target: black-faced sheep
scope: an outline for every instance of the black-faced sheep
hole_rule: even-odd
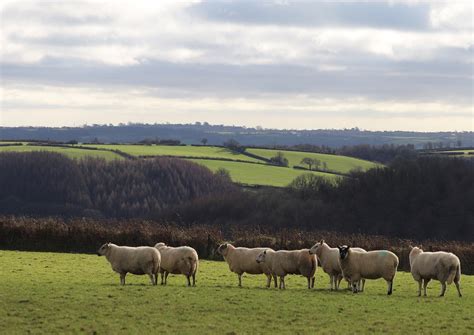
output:
[[[385,250],[379,250],[364,252],[353,251],[349,246],[339,246],[339,261],[343,274],[344,278],[351,282],[354,293],[358,293],[357,282],[362,279],[373,279],[384,278],[387,282],[387,294],[391,296],[393,287],[393,280],[395,276],[399,262],[398,257],[392,252]]]

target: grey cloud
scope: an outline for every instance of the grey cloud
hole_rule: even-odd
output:
[[[428,3],[419,3],[415,5],[403,4],[391,4],[387,2],[343,2],[326,2],[306,1],[292,2],[285,4],[267,1],[237,1],[223,2],[205,1],[188,8],[189,15],[196,15],[208,20],[255,24],[265,24],[304,26],[353,26],[362,27],[393,28],[401,30],[422,30],[430,28],[430,20],[429,13],[430,7]]]
[[[133,66],[110,66],[71,59],[46,59],[42,63],[30,65],[2,64],[2,76],[6,83],[18,81],[24,83],[31,82],[70,86],[87,84],[99,87],[120,86],[157,89],[161,93],[177,94],[185,97],[190,95],[244,97],[256,97],[267,94],[305,94],[318,97],[338,97],[363,96],[378,99],[398,99],[443,100],[456,99],[456,102],[471,99],[473,80],[470,64],[437,61],[427,62],[408,62],[390,63],[381,59],[371,59],[370,64],[364,63],[362,59],[353,55],[345,60],[344,64],[349,68],[345,71],[323,71],[300,65],[247,65],[243,66],[216,64],[207,65],[203,64],[175,63],[148,60]]]

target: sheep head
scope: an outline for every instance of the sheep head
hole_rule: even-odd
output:
[[[159,249],[165,247],[166,245],[166,244],[162,242],[158,242],[160,243],[155,244],[155,248]]]
[[[224,243],[218,246],[220,247],[217,248],[217,252],[223,256],[226,256],[227,254],[227,250],[228,244],[226,243]]]
[[[259,254],[256,258],[256,262],[258,263],[262,263],[265,262],[267,251],[268,250],[265,250]]]
[[[111,243],[109,242],[104,244],[99,248],[98,252],[97,250],[97,255],[100,256],[106,255]]]
[[[346,259],[349,253],[350,247],[351,246],[342,245],[344,246],[338,246],[340,257],[341,260]]]
[[[313,245],[309,251],[310,256],[311,255],[318,254],[318,252],[322,246],[325,242],[324,239],[319,242],[318,242],[314,245]]]

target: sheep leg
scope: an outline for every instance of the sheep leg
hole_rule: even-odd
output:
[[[461,293],[459,281],[455,281],[455,283],[458,293],[459,297],[462,297],[462,294]]]
[[[152,274],[149,274],[149,277],[152,285],[156,285],[155,284],[154,274],[150,273]]]
[[[192,285],[193,287],[196,286],[195,283],[195,278],[196,274],[194,273],[192,274],[193,284]]]
[[[357,285],[357,281],[351,281],[352,288],[352,292],[354,293],[358,293]]]
[[[269,288],[270,288],[272,276],[270,274],[266,274],[267,280],[267,282],[266,287]]]
[[[315,282],[315,277],[312,277],[311,289],[312,288],[314,288]]]
[[[307,277],[308,289],[311,289],[311,277]]]
[[[333,280],[334,282],[333,278],[334,278],[332,274],[328,275],[330,276],[330,289],[332,292],[333,288]]]
[[[164,285],[164,271],[161,271],[161,285]]]
[[[187,280],[187,284],[189,288],[191,285],[190,276],[188,275],[186,276]]]
[[[361,284],[362,282],[360,291],[363,292],[365,288],[365,281],[367,281],[363,278],[362,280],[361,278]]]
[[[426,293],[428,282],[429,284],[430,279],[424,279],[423,282],[424,296],[427,296],[427,291]]]
[[[422,280],[421,278],[418,282],[418,297],[422,296],[421,295],[422,281]]]
[[[388,281],[387,280],[388,292],[387,290],[387,295],[391,295],[393,290],[393,279]]]
[[[167,278],[169,274],[169,272],[165,271],[165,286],[167,283]]]
[[[275,275],[273,275],[274,285],[274,286],[276,289],[278,285],[277,282],[277,276]]]
[[[336,291],[337,290],[339,289],[341,280],[342,280],[342,276],[338,276],[334,279],[337,281],[335,283],[336,287]]]
[[[284,276],[280,276],[280,289],[286,289],[285,285]]]
[[[120,273],[120,283],[121,285],[125,285],[125,279],[126,273]]]
[[[442,288],[441,292],[440,297],[443,297],[445,295],[446,289],[446,282],[441,282],[442,286]]]
[[[241,287],[242,285],[242,281],[241,280],[242,274],[238,274],[238,282],[239,280],[238,286]]]

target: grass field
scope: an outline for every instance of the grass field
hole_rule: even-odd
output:
[[[252,185],[267,185],[280,187],[287,186],[293,179],[302,174],[307,173],[312,173],[331,179],[342,178],[333,174],[317,172],[311,172],[303,170],[298,170],[289,168],[277,167],[268,165],[225,161],[213,160],[195,159],[197,160],[190,160],[207,167],[214,172],[219,168],[224,168],[228,170],[234,182]]]
[[[97,157],[104,158],[107,160],[118,159],[123,159],[120,155],[109,151],[95,150],[88,150],[77,148],[68,148],[48,146],[34,146],[23,145],[19,146],[0,146],[0,152],[19,152],[42,151],[57,152],[65,155],[71,158],[76,158],[78,159],[87,156]]]
[[[377,333],[404,334],[473,334],[472,313],[474,306],[474,276],[464,276],[461,281],[464,297],[458,298],[453,285],[448,287],[447,296],[439,299],[439,283],[431,283],[428,291],[429,297],[416,297],[417,285],[408,273],[398,273],[395,280],[393,296],[385,296],[386,286],[384,280],[368,281],[365,292],[355,295],[347,291],[331,292],[327,290],[329,278],[318,268],[315,290],[305,289],[306,280],[299,276],[288,276],[286,291],[264,288],[265,277],[245,275],[243,279],[244,288],[237,288],[237,276],[229,272],[227,265],[223,262],[201,261],[196,288],[187,288],[183,277],[170,276],[166,287],[154,287],[149,284],[147,276],[127,275],[127,286],[118,286],[119,278],[111,269],[105,258],[92,255],[0,251],[0,282],[0,334],[96,333],[101,334],[131,333],[190,334],[355,334]]]
[[[257,162],[261,161],[241,154],[237,154],[227,149],[219,147],[203,146],[183,146],[149,145],[87,145],[91,147],[113,149],[117,149],[128,154],[135,156],[173,156],[196,157],[219,158]]]
[[[320,160],[321,164],[325,161],[328,169],[340,173],[348,173],[351,169],[360,168],[365,171],[366,170],[378,166],[378,164],[368,161],[351,157],[334,155],[302,152],[292,151],[248,148],[247,151],[256,155],[268,158],[275,156],[278,151],[282,152],[289,162],[289,166],[300,166],[307,167],[307,165],[301,164],[301,160],[306,157]]]

